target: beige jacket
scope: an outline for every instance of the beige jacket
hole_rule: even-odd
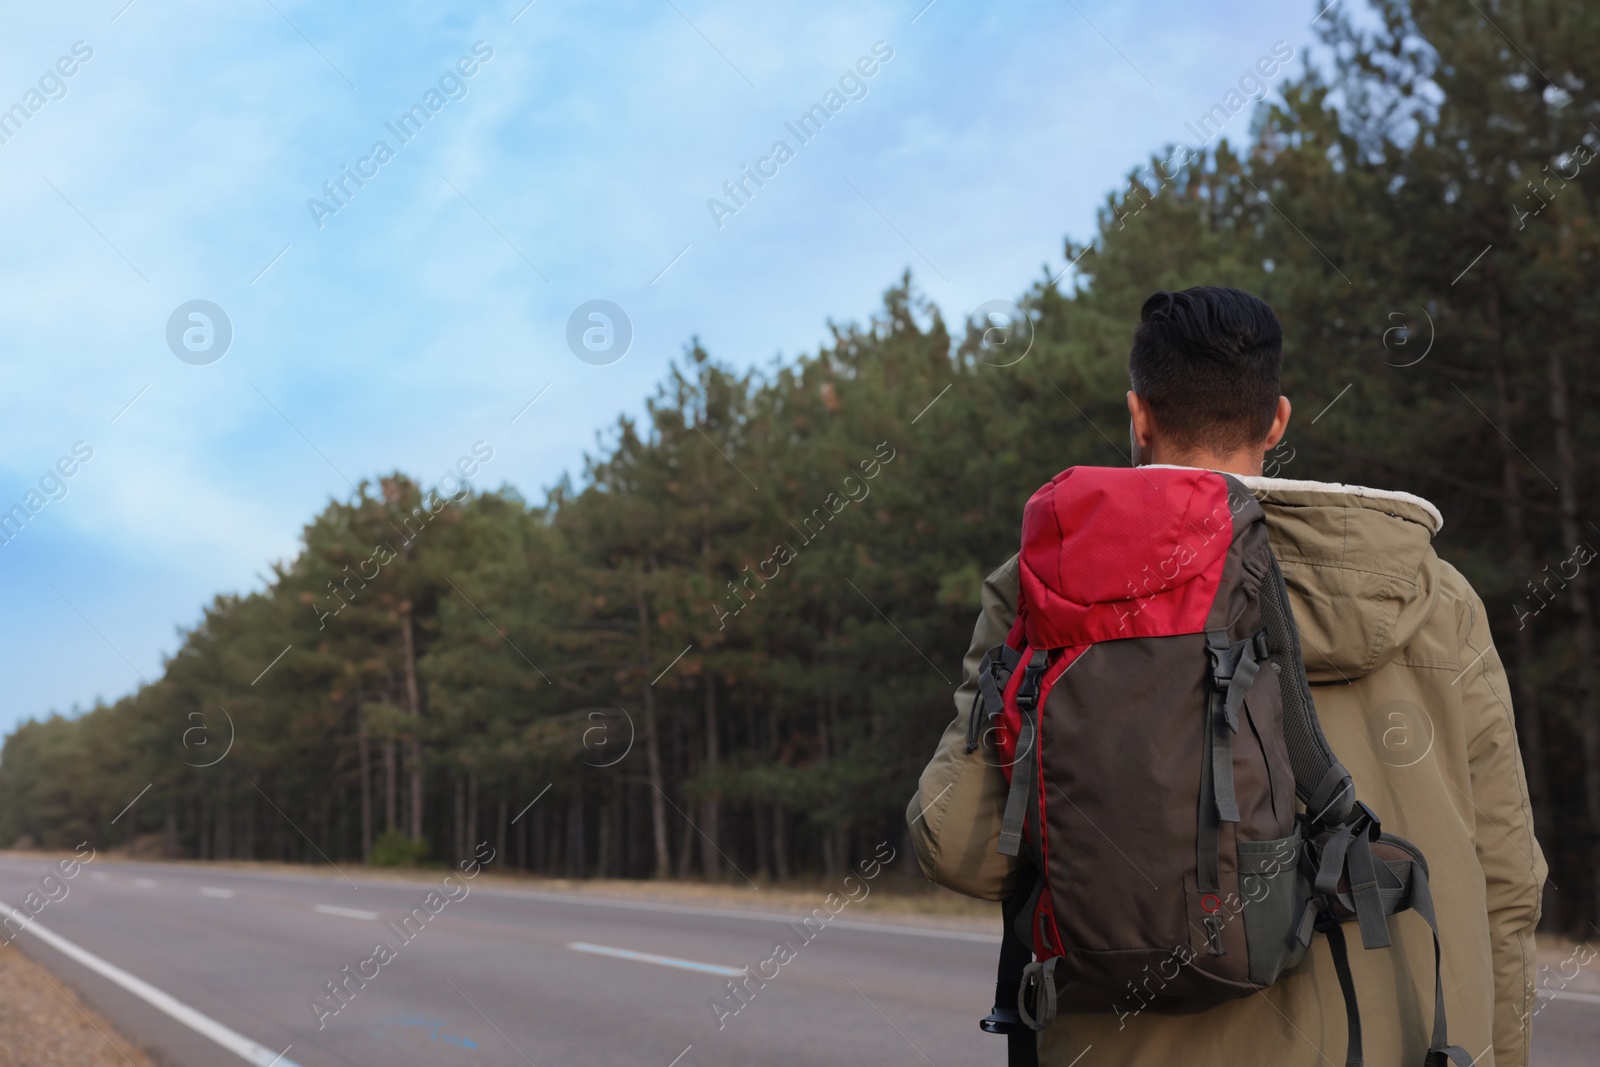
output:
[[[1484,1067],[1526,1067],[1536,966],[1534,940],[1546,867],[1533,827],[1504,668],[1493,646],[1483,605],[1464,578],[1430,547],[1443,519],[1431,504],[1415,496],[1326,483],[1244,477],[1261,501],[1288,586],[1321,724],[1335,753],[1353,776],[1359,797],[1380,814],[1385,829],[1418,844],[1428,860],[1440,931],[1450,1038]],[[1065,1066],[1093,1046],[1088,1064],[1309,1067],[1344,1063],[1347,1017],[1325,938],[1318,936],[1304,962],[1263,993],[1188,1016],[1063,1015],[1040,1036],[1040,1063]],[[951,722],[906,814],[923,873],[935,882],[980,898],[997,899],[1025,872],[995,850],[1007,784],[990,744],[965,754],[966,729],[980,657],[1008,634],[1017,592],[1016,557],[990,575]],[[1349,935],[1368,1063],[1377,1067],[1421,1067],[1431,1031],[1434,969],[1431,935],[1422,919],[1407,911],[1390,919],[1395,949],[1364,951],[1358,935]]]

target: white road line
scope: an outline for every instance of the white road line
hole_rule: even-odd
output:
[[[144,878],[139,878],[134,880],[134,885],[139,888],[156,888],[156,882],[152,880]]]
[[[225,899],[235,897],[235,891],[230,889],[204,886],[199,888],[199,893],[204,896],[220,898]]]
[[[379,913],[367,910],[347,908],[338,906],[318,904],[313,907],[316,912],[324,914],[373,921],[380,919]]]
[[[62,937],[13,908],[8,908],[11,914],[24,928],[58,951],[121,987],[256,1067],[299,1067],[280,1054],[249,1039],[137,977],[106,961]]]
[[[1600,994],[1562,991],[1543,991],[1537,995],[1542,998],[1565,1000],[1594,1004],[1600,1004]]]
[[[101,872],[91,872],[91,878],[96,881],[106,881],[108,876]]]
[[[744,969],[724,966],[580,942],[574,942],[565,946],[570,950],[652,964],[725,976],[738,977],[746,973]]]
[[[496,899],[549,902],[619,910],[701,916],[750,922],[785,923],[799,920],[809,913],[802,910],[786,913],[737,907],[713,907],[569,895],[551,891],[489,888],[473,890]],[[832,919],[830,926],[865,932],[974,942],[999,945],[998,922],[993,933],[903,923]],[[326,884],[334,879],[308,875],[246,871],[231,872],[236,877],[256,882],[289,884],[303,886],[311,883]],[[383,890],[401,890],[424,883],[364,881],[359,884],[364,888]]]

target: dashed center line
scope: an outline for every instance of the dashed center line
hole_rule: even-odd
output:
[[[581,942],[574,942],[565,946],[570,950],[622,959],[719,975],[737,977],[746,974],[745,969],[724,966]]]
[[[367,910],[347,908],[338,906],[318,904],[313,907],[317,913],[371,921],[376,921],[380,918],[379,913]]]
[[[225,888],[209,887],[200,887],[199,893],[204,896],[227,899],[235,896],[234,890]]]
[[[134,885],[139,888],[155,888],[157,883],[151,879],[139,878],[134,880]]]

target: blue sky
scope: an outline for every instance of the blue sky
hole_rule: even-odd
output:
[[[1315,7],[1254,0],[1193,4],[873,2],[742,5],[706,0],[355,3],[99,1],[10,11],[0,47],[0,109],[19,105],[0,145],[1,511],[46,480],[45,503],[0,551],[1,731],[28,717],[114,699],[152,678],[215,593],[259,588],[271,561],[294,556],[303,523],[353,482],[398,468],[431,482],[481,439],[495,449],[477,484],[511,484],[535,499],[594,448],[595,434],[640,403],[694,334],[715,356],[745,366],[816,349],[831,320],[864,319],[905,267],[952,320],[1062,268],[1062,237],[1090,238],[1096,207],[1132,166],[1175,139],[1280,40],[1305,53]],[[595,298],[623,307],[634,334],[626,357],[601,367],[575,358],[565,339],[573,309]],[[179,360],[167,344],[168,318],[191,299],[219,305],[233,329],[227,354],[204,366]],[[838,111],[804,144],[786,129],[849,74]],[[772,177],[719,220],[706,202],[758,164]],[[338,205],[323,190],[348,168],[370,175]],[[428,120],[404,142],[387,126],[420,102]],[[793,157],[761,164],[781,139]]]

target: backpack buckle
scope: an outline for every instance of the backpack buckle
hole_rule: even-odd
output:
[[[1207,651],[1211,667],[1213,684],[1216,689],[1225,691],[1229,688],[1240,659],[1239,650],[1230,644],[1225,630],[1207,631]]]
[[[1026,713],[1034,710],[1039,696],[1041,677],[1048,663],[1047,653],[1043,650],[1039,650],[1034,653],[1025,669],[1023,679],[1019,686],[1016,696],[1016,702],[1019,709]]]
[[[1355,804],[1355,809],[1349,822],[1353,836],[1365,835],[1369,841],[1377,842],[1381,835],[1381,818],[1364,802],[1358,800]]]

